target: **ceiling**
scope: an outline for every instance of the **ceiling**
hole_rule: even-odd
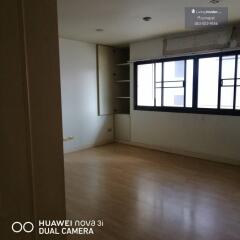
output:
[[[185,7],[203,7],[212,6],[229,8],[229,21],[240,21],[240,4],[239,0],[223,0],[218,4],[213,5],[206,0],[58,0],[59,36],[75,40],[80,40],[95,43],[110,45],[119,45],[167,34],[176,33],[185,31]],[[141,19],[146,16],[151,16],[152,20],[148,22],[145,22]],[[95,30],[100,28],[105,30],[100,33]]]

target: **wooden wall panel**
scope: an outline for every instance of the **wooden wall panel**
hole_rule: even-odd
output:
[[[114,55],[113,48],[111,47],[99,45],[97,47],[97,56],[98,78],[98,111],[99,115],[108,115],[113,114],[113,81],[115,68]]]
[[[43,0],[39,1],[23,0],[25,34],[28,75],[29,104],[31,115],[32,150],[33,152],[33,172],[35,187],[36,218],[62,218],[65,209],[64,194],[64,187],[63,148],[62,126],[61,113],[61,102],[58,39],[57,14],[57,10],[56,1]]]
[[[0,27],[1,31],[0,38],[0,52],[1,56],[0,65],[0,143],[1,156],[0,179],[0,239],[12,240],[17,239],[56,239],[52,235],[39,236],[35,234],[13,234],[11,230],[11,223],[15,221],[36,221],[43,218],[48,219],[65,219],[65,211],[64,174],[63,160],[60,85],[58,47],[57,16],[56,0],[49,0],[33,1],[27,0],[17,1],[2,0],[0,11]],[[62,236],[57,236],[57,239],[62,239]]]
[[[24,52],[23,31],[21,21],[21,8],[20,1],[13,1],[6,0],[1,1],[0,16],[0,27],[1,31],[0,38],[0,67],[0,133],[0,148],[1,152],[0,183],[0,239],[17,239],[17,236],[12,233],[11,228],[12,221],[24,221],[29,220],[33,221],[33,203],[32,180],[30,148],[29,129],[28,113],[26,87],[26,78]],[[25,236],[25,239],[33,239],[33,234]]]

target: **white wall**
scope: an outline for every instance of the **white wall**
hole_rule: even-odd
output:
[[[62,105],[63,127],[63,134],[64,138],[72,136],[75,138],[64,143],[64,153],[69,152],[113,141],[113,116],[98,116],[97,102],[97,83],[96,60],[96,45],[82,42],[64,39],[60,39],[60,59],[61,81]]]
[[[133,110],[133,100],[131,101],[131,140],[132,144],[137,145],[144,146],[156,149],[183,154],[191,156],[195,156],[212,160],[240,164],[240,117],[232,116],[226,116],[195,114],[158,112],[142,111],[137,111]],[[130,44],[130,51],[131,59],[141,59],[156,58],[156,53],[158,53],[158,57],[161,57],[162,47],[161,39],[153,40]],[[131,69],[131,100],[133,97],[133,63]]]

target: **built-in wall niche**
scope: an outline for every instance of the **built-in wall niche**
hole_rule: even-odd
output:
[[[116,48],[115,50],[114,48],[115,59],[115,63],[114,84],[114,113],[120,113],[129,114],[130,110],[130,74],[129,53],[129,48]]]
[[[122,81],[126,82],[127,80],[129,83],[129,63],[125,63],[127,64],[116,64],[115,75],[116,73],[116,81]]]
[[[115,85],[115,98],[130,98],[130,88],[129,83],[125,82],[116,82]]]
[[[116,98],[115,103],[115,114],[129,114],[129,109],[130,99],[128,98]]]
[[[98,85],[98,108],[99,115],[103,115],[114,114],[114,134],[116,140],[125,141],[129,141],[130,139],[130,76],[129,52],[129,48],[118,48],[99,45],[97,47]]]
[[[107,115],[115,113],[121,113],[128,114],[130,111],[130,76],[129,53],[129,48],[118,48],[100,45],[98,45],[97,48],[98,84],[98,111],[99,115]]]

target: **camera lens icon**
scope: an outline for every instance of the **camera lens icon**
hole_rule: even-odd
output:
[[[22,224],[21,222],[14,222],[12,225],[12,231],[15,233],[19,233],[23,231],[26,233],[30,233],[34,230],[34,226],[33,223],[29,222],[26,222]]]

